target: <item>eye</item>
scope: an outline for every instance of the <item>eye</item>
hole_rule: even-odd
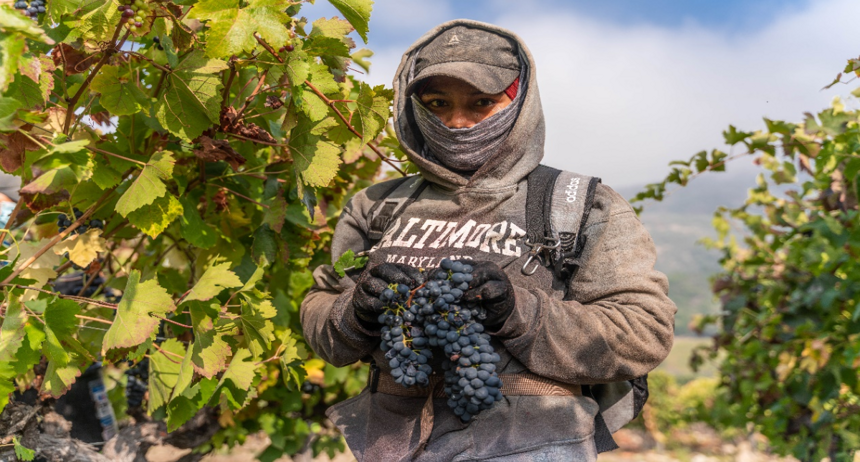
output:
[[[425,105],[431,108],[439,108],[443,107],[447,105],[447,101],[440,99],[432,99],[424,102]]]
[[[477,100],[475,104],[476,106],[481,107],[491,107],[498,103],[494,99],[488,98],[482,98],[478,100]]]

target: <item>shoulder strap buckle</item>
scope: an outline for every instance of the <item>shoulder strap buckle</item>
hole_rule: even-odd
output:
[[[544,252],[558,249],[561,245],[561,241],[553,237],[543,236],[543,242],[531,242],[530,238],[527,236],[523,243],[530,248],[529,255],[521,270],[524,274],[529,276],[535,273],[539,267],[545,265],[544,256]],[[530,270],[528,267],[534,261],[538,261]]]

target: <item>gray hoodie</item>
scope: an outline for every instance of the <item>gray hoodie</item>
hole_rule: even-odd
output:
[[[439,25],[406,50],[395,79],[394,123],[400,142],[422,173],[396,190],[391,197],[408,197],[422,181],[430,184],[388,228],[382,240],[371,249],[369,212],[375,201],[392,186],[390,182],[379,183],[358,193],[346,204],[335,231],[331,252],[335,259],[347,250],[370,252],[369,266],[389,261],[421,267],[435,267],[442,258],[468,258],[493,261],[505,270],[515,288],[516,309],[494,336],[494,346],[501,356],[500,373],[509,374],[528,371],[556,381],[578,385],[628,380],[646,374],[660,363],[672,348],[675,306],[668,296],[667,277],[653,269],[656,257],[654,243],[625,199],[608,187],[599,184],[585,229],[586,242],[580,269],[570,281],[560,280],[545,266],[529,277],[520,272],[529,252],[523,241],[525,230],[526,177],[543,158],[545,127],[536,78],[536,66],[525,44],[512,32],[476,21],[458,20]],[[360,395],[331,407],[328,412],[359,461],[523,460],[596,460],[592,426],[599,406],[588,396],[508,396],[467,424],[461,423],[440,397],[434,400],[435,421],[427,448],[413,456],[414,448],[418,445],[421,413],[426,398],[393,396],[365,389]],[[401,91],[406,87],[408,70],[417,50],[446,28],[456,25],[479,27],[515,39],[530,68],[527,94],[518,120],[497,153],[469,179],[421,156],[420,137],[411,115],[410,98]],[[377,332],[369,331],[357,322],[352,308],[353,278],[338,278],[329,264],[314,270],[315,284],[301,306],[301,319],[306,339],[317,355],[339,367],[372,355],[385,374],[389,373]]]

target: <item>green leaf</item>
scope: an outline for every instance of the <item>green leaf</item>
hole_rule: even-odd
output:
[[[370,142],[378,136],[384,128],[390,116],[389,105],[389,99],[384,96],[377,96],[377,92],[381,93],[385,90],[383,86],[379,86],[372,88],[363,82],[359,82],[359,94],[356,101],[357,107],[357,118],[354,120],[357,131],[362,134],[362,139],[364,143]]]
[[[22,15],[9,4],[2,4],[0,7],[0,30],[11,35],[23,37],[49,44],[53,44],[52,40],[48,38],[43,29],[35,22],[31,19]]]
[[[8,95],[21,102],[24,108],[39,108],[43,107],[45,101],[39,84],[27,76],[17,74],[14,81],[9,86]]]
[[[189,388],[185,389],[180,396],[173,396],[167,406],[168,420],[167,418],[168,431],[173,431],[186,422],[192,417],[209,401],[217,386],[218,381],[214,379],[208,379],[204,378]]]
[[[305,117],[300,117],[297,126],[292,130],[289,144],[294,160],[294,169],[305,185],[325,187],[337,173],[341,160],[339,148],[330,142],[311,132],[317,124]]]
[[[219,121],[221,97],[220,90],[222,85],[219,73],[228,68],[224,61],[206,58],[201,51],[196,50],[189,53],[176,69],[167,76],[164,83],[165,89],[155,108],[155,114],[161,125],[171,133],[188,142],[199,136],[208,128]],[[198,10],[196,5],[192,11]]]
[[[290,41],[288,25],[292,21],[284,11],[284,3],[278,0],[249,0],[245,8],[240,8],[240,0],[204,0],[197,3],[188,15],[190,17],[209,22],[209,28],[206,39],[206,54],[211,57],[229,58],[230,56],[253,51],[258,45],[254,37],[255,32],[276,49]]]
[[[156,199],[151,204],[145,205],[129,213],[127,217],[130,223],[143,232],[153,238],[159,235],[177,218],[183,214],[183,208],[179,200],[170,193]]]
[[[4,362],[0,362],[0,413],[8,403],[11,393],[17,390],[14,380],[16,373],[10,363]]]
[[[183,214],[180,223],[180,235],[190,243],[195,246],[202,249],[207,249],[213,247],[216,243],[218,238],[217,231],[206,223],[201,217],[196,206],[196,202],[188,197],[183,197],[180,199],[183,209]]]
[[[352,32],[354,28],[349,22],[336,17],[330,18],[332,19],[322,18],[318,19],[312,23],[313,28],[309,36],[312,38],[318,36],[334,37],[345,40],[345,36]]]
[[[116,186],[122,180],[121,173],[112,167],[107,161],[101,159],[97,159],[93,162],[92,175],[92,180],[103,190]]]
[[[297,340],[292,334],[291,329],[286,329],[282,337],[281,344],[281,353],[279,361],[282,371],[282,379],[285,385],[290,389],[296,389],[300,387],[306,378],[306,372],[302,365],[302,360],[297,345]]]
[[[27,317],[21,305],[20,297],[10,295],[7,290],[4,298],[7,302],[7,306],[2,326],[0,326],[0,362],[13,362],[16,358],[16,354],[21,347],[25,337],[25,324]]]
[[[333,267],[336,273],[342,278],[346,276],[345,271],[356,268],[362,268],[368,262],[368,257],[364,256],[360,257],[355,257],[354,251],[350,249],[343,253],[334,264]]]
[[[349,57],[349,47],[340,39],[332,37],[318,36],[309,39],[304,43],[303,50],[308,54],[314,56],[324,56],[322,55]]]
[[[339,10],[355,29],[360,36],[366,44],[368,40],[367,35],[369,22],[373,4],[373,0],[329,0],[329,2]]]
[[[48,393],[57,398],[63,395],[72,385],[77,377],[81,376],[81,369],[85,363],[85,360],[76,354],[71,354],[68,364],[63,365],[54,360],[49,360],[42,384],[42,392]]]
[[[174,159],[169,151],[157,151],[151,158],[131,185],[116,203],[116,211],[124,217],[128,217],[130,213],[146,205],[152,204],[156,199],[162,196],[167,192],[163,181],[172,178]]]
[[[247,399],[251,397],[253,383],[256,376],[257,367],[254,361],[246,361],[252,359],[251,352],[247,349],[239,349],[235,353],[231,362],[218,384],[218,387],[213,397],[219,397],[223,395],[230,407],[235,410],[243,407]]]
[[[324,64],[315,62],[310,64],[310,72],[308,80],[313,84],[313,86],[326,95],[335,95],[339,94],[341,90],[329,68]]]
[[[78,322],[76,315],[80,313],[80,306],[73,301],[56,298],[48,304],[44,314],[45,325],[44,327],[46,339],[45,344],[45,354],[48,359],[57,363],[57,367],[63,367],[69,364],[72,358],[67,346],[71,347],[78,352],[82,352],[83,348],[74,336],[78,327]]]
[[[40,362],[42,355],[42,344],[46,337],[45,333],[37,327],[28,323],[25,327],[26,335],[22,344],[16,353],[14,365],[15,373],[20,375],[32,370],[33,367]]]
[[[242,287],[242,283],[238,276],[230,270],[230,262],[226,262],[218,264],[213,264],[207,269],[191,290],[184,301],[191,301],[195,300],[206,301],[216,296],[224,289],[231,288]]]
[[[14,34],[8,35],[5,33],[0,33],[0,92],[5,92],[8,88],[17,72],[19,66],[21,54],[23,53],[25,46],[25,41],[23,37]],[[0,15],[5,15],[5,4],[0,9]]]
[[[121,68],[114,66],[103,66],[91,83],[90,90],[95,93],[100,93],[99,103],[112,114],[118,116],[134,114],[149,106],[149,98],[140,89],[134,80],[123,73]]]
[[[13,131],[17,130],[17,126],[15,119],[18,113],[18,109],[22,107],[20,101],[10,98],[0,97],[0,131]]]
[[[13,437],[14,451],[17,458],[24,461],[30,461],[34,460],[35,455],[35,451],[24,446],[20,443],[17,437]]]
[[[173,311],[175,307],[169,294],[153,279],[140,283],[140,272],[133,270],[130,274],[121,300],[116,311],[116,317],[104,337],[103,352],[115,348],[132,347],[144,342],[154,333],[160,323],[159,319],[153,316],[161,316]]]
[[[178,382],[182,362],[187,353],[183,344],[174,337],[161,343],[160,349],[150,354],[149,369],[149,388],[148,413],[151,414],[159,408],[168,402],[172,391]]]
[[[271,265],[276,261],[278,253],[278,245],[275,232],[266,224],[262,224],[254,233],[254,240],[252,246],[252,255],[258,265],[265,266]]]
[[[226,361],[232,350],[225,340],[225,336],[233,336],[237,330],[233,322],[224,322],[219,317],[221,306],[217,303],[211,303],[200,301],[192,301],[181,305],[188,307],[191,317],[195,340],[191,348],[191,359],[194,369],[204,377],[210,378],[225,369],[227,365]]]
[[[263,299],[261,297],[247,296],[242,302],[241,326],[249,348],[255,359],[260,357],[271,348],[271,342],[275,339],[274,332],[274,324],[269,320],[277,314],[276,310],[269,300]]]

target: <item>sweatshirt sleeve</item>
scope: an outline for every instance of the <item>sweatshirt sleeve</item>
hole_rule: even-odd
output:
[[[516,305],[514,312],[496,334],[511,354],[532,371],[542,376],[569,383],[591,384],[627,380],[646,374],[662,362],[672,348],[676,306],[668,297],[668,282],[666,276],[654,269],[656,250],[653,241],[625,199],[607,187],[601,186],[603,201],[597,201],[584,233],[587,239],[581,259],[583,263],[570,283],[565,301],[552,298],[542,289],[515,287]]]
[[[356,362],[368,355],[378,346],[378,334],[369,331],[360,325],[352,309],[352,296],[356,283],[348,276],[341,278],[334,271],[332,265],[321,265],[313,272],[314,284],[301,304],[300,313],[301,322],[306,340],[315,353],[324,360],[338,367]],[[351,204],[347,204],[336,227],[333,239],[331,252],[334,260],[350,248],[356,253],[369,248],[369,242],[359,220],[353,216]]]

